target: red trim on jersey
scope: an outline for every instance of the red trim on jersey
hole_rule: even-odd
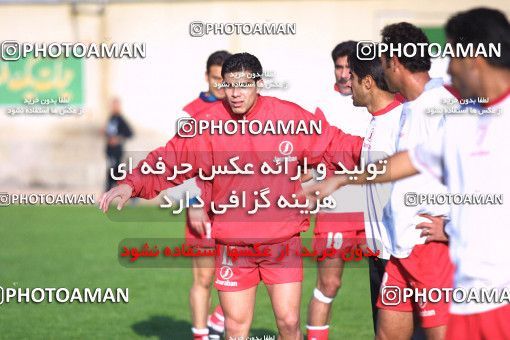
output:
[[[445,84],[444,87],[447,90],[457,99],[461,99],[460,93],[453,85],[449,84]]]
[[[490,107],[495,105],[501,102],[507,98],[510,94],[510,88],[509,88],[501,95],[495,99],[492,100],[487,103],[483,104],[483,107]]]
[[[401,93],[397,92],[395,95],[395,99],[401,102],[402,103],[406,102],[407,101],[406,99]]]
[[[392,102],[385,107],[373,113],[370,113],[374,116],[377,116],[382,115],[390,111],[398,106],[402,104],[395,96]]]

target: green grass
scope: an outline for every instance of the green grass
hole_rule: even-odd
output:
[[[188,291],[192,281],[191,270],[187,268],[128,268],[121,266],[118,260],[118,243],[125,238],[178,238],[184,235],[182,216],[161,217],[169,212],[150,207],[128,207],[122,212],[106,216],[94,207],[29,207],[11,206],[0,209],[0,287],[29,287],[106,288],[129,287],[129,303],[111,304],[11,303],[0,305],[1,339],[13,339],[25,338],[36,339],[119,339],[145,338],[156,339],[190,339],[190,314],[188,308]],[[369,294],[368,271],[364,268],[348,268],[344,271],[343,286],[334,304],[330,338],[369,339],[373,337]],[[252,326],[252,335],[276,334],[276,327],[265,287],[261,284],[258,289],[256,310]],[[316,269],[309,266],[305,271],[301,312],[303,329],[306,319],[306,310],[315,282]],[[213,303],[217,303],[217,294],[213,293]],[[133,223],[129,216],[138,216]]]

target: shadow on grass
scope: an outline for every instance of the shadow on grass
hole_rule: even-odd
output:
[[[191,325],[188,321],[178,320],[168,316],[151,316],[149,319],[138,322],[132,325],[132,328],[137,335],[144,337],[151,337],[155,336],[159,339],[163,340],[174,339],[191,339]]]
[[[156,337],[161,340],[178,339],[192,339],[191,327],[192,327],[191,323],[187,321],[174,319],[173,317],[165,316],[151,316],[149,319],[137,322],[131,326],[134,332],[141,337]],[[276,334],[272,330],[260,328],[252,329],[249,334],[263,340],[265,335],[267,339],[276,339]]]

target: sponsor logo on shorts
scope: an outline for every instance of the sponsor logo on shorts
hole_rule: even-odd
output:
[[[224,280],[220,280],[218,277],[215,281],[215,283],[224,286],[233,287],[237,287],[239,282],[235,281],[230,281],[234,274],[232,268],[228,266],[222,266],[220,269],[219,276]]]
[[[230,280],[231,277],[232,279],[233,273],[233,269],[227,266],[223,266],[220,270],[220,275],[222,279],[226,280]]]
[[[223,286],[236,287],[238,286],[238,282],[234,281],[225,281],[217,279],[215,283]]]

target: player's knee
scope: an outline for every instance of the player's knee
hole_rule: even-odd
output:
[[[391,339],[385,331],[377,329],[377,334],[375,336],[375,340],[389,340]]]
[[[195,276],[194,280],[194,284],[199,286],[202,288],[207,289],[211,288],[212,282],[213,282],[214,274],[214,268],[212,268],[213,270],[206,270],[210,268],[202,268],[202,270]]]
[[[229,317],[225,316],[225,330],[227,334],[235,335],[238,334],[245,334],[248,329],[249,331],[250,323],[248,318],[243,318],[238,316],[236,317]]]
[[[291,313],[287,313],[286,315],[277,318],[277,322],[278,328],[280,332],[285,334],[294,333],[298,331],[300,326],[300,321],[299,314]]]
[[[382,322],[380,318],[378,321],[376,333],[375,338],[375,340],[388,340],[397,339],[399,335],[403,335],[402,334],[398,334],[399,333],[397,330],[397,334],[390,328],[389,330],[386,324]]]
[[[321,292],[326,296],[330,298],[334,298],[336,295],[342,284],[341,279],[339,276],[328,276],[330,277],[320,279],[318,287]]]

